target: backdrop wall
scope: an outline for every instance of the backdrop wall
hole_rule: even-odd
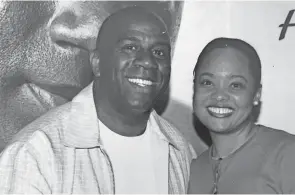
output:
[[[279,25],[284,24],[289,12],[290,23],[295,23],[295,15],[291,17],[292,11],[295,7],[295,1],[284,2],[280,1],[197,1],[187,1],[184,5],[182,21],[177,42],[172,66],[171,89],[171,99],[163,116],[175,124],[185,135],[192,143],[197,152],[199,153],[205,150],[207,146],[201,141],[193,126],[192,107],[192,72],[198,56],[201,51],[206,44],[213,39],[221,36],[242,39],[254,46],[260,56],[262,63],[262,80],[263,86],[261,111],[258,119],[258,123],[280,129],[286,130],[290,133],[295,134],[293,110],[295,110],[295,87],[292,86],[295,82],[293,75],[295,71],[295,26],[282,25],[287,27],[286,33],[282,33],[282,27]]]

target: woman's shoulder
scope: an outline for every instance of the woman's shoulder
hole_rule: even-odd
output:
[[[200,154],[197,158],[192,161],[191,166],[193,168],[200,167],[200,165],[209,164],[209,149],[206,149],[205,151]]]
[[[259,134],[261,139],[265,139],[269,140],[273,142],[279,142],[284,141],[291,142],[295,142],[295,135],[289,133],[283,130],[279,129],[277,129],[262,125],[258,125],[259,129]]]
[[[196,158],[198,159],[193,160],[191,164],[190,175],[190,184],[188,194],[195,194],[204,193],[203,190],[207,188],[206,187],[207,181],[210,181],[210,178],[212,170],[212,166],[209,160],[209,149],[207,149]],[[209,176],[209,180],[208,178]]]
[[[269,139],[268,144],[268,148],[264,143],[264,149],[267,153],[267,167],[269,168],[269,172],[274,174],[273,178],[276,178],[279,187],[281,188],[277,189],[280,194],[295,194],[294,178],[295,180],[295,171],[294,167],[295,161],[295,135],[289,133],[285,131],[271,128],[267,127],[264,127],[260,129],[262,133],[260,137],[264,135],[266,139]]]
[[[259,129],[258,131],[258,135],[256,137],[256,141],[258,144],[263,146],[263,148],[274,152],[277,151],[279,151],[287,147],[293,146],[295,150],[295,135],[289,133],[283,130],[273,128],[261,125],[258,125]]]

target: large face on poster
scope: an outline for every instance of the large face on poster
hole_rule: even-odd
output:
[[[182,6],[182,2],[173,2],[169,1],[153,2],[131,1],[133,2],[97,1],[34,1],[30,2],[24,1],[0,1],[0,24],[1,28],[0,35],[0,151],[16,132],[33,120],[49,110],[70,100],[82,89],[92,81],[92,72],[89,63],[89,51],[95,49],[96,38],[100,27],[104,19],[112,13],[124,7],[135,5],[147,7],[161,16],[162,16],[170,29],[170,33],[173,45],[176,39],[181,16]]]

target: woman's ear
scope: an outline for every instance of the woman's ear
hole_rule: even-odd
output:
[[[253,103],[256,107],[258,105],[261,99],[262,87],[261,83],[258,88],[254,97]]]
[[[90,62],[92,69],[93,72],[95,77],[99,77],[100,75],[100,63],[99,63],[100,61],[98,51],[94,50],[95,51],[91,51],[90,54]]]

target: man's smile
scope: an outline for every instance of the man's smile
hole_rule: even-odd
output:
[[[137,85],[141,87],[148,87],[154,85],[155,85],[155,83],[149,79],[135,78],[128,78],[128,80],[129,82]]]

